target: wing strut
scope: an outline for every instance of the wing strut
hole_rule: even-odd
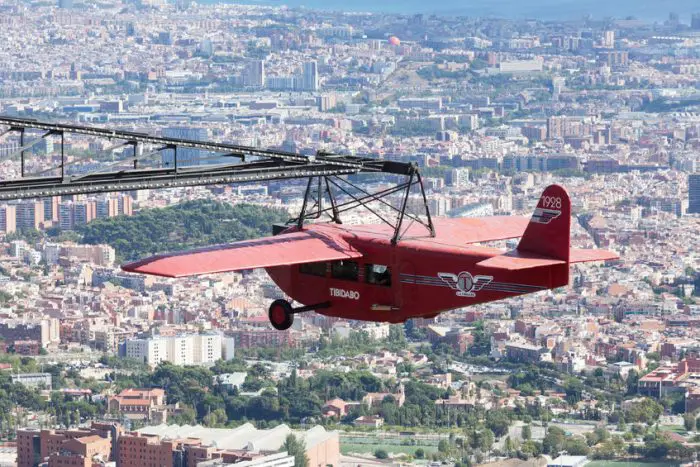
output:
[[[383,171],[408,177],[407,180],[392,187],[371,193],[356,185],[346,178],[333,175],[327,175],[309,178],[300,214],[297,218],[291,219],[286,224],[295,224],[299,230],[303,229],[304,221],[319,219],[326,215],[335,223],[342,224],[340,213],[362,206],[379,219],[393,228],[392,244],[398,243],[414,222],[421,224],[427,229],[431,237],[435,237],[435,227],[432,220],[422,179],[417,165],[411,163],[406,170],[406,164],[401,164],[400,168],[385,167]],[[412,189],[416,184],[420,190],[425,220],[419,215],[408,212],[408,202]],[[393,221],[370,205],[375,202],[381,204],[397,214]],[[384,199],[388,196],[399,192],[403,192],[400,208],[396,207]],[[328,200],[330,206],[324,207],[323,203],[324,199]],[[343,197],[342,201],[338,202],[336,194]],[[411,221],[407,226],[403,225],[407,219]],[[331,187],[335,189],[335,194]]]

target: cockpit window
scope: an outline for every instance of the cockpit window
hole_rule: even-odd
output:
[[[387,265],[372,264],[368,264],[364,267],[366,268],[365,272],[366,278],[367,283],[376,285],[389,286],[391,285],[391,274],[390,270]]]
[[[326,277],[327,266],[327,262],[318,262],[314,263],[304,263],[299,265],[299,271],[304,274],[312,275],[322,277]]]
[[[342,260],[331,263],[331,274],[333,278],[338,279],[354,281],[358,280],[359,271],[359,267],[357,262],[353,261]]]

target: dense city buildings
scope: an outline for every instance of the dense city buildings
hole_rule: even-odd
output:
[[[477,465],[495,459],[511,467],[542,465],[577,467],[590,459],[664,459],[697,467],[700,374],[700,13],[670,2],[663,17],[647,19],[640,7],[618,18],[596,10],[561,21],[538,19],[534,8],[525,20],[405,13],[350,13],[261,4],[140,0],[23,2],[7,0],[0,4],[0,115],[90,126],[175,139],[209,141],[290,152],[312,158],[320,152],[414,163],[420,169],[428,202],[415,191],[341,213],[343,224],[378,223],[404,202],[410,212],[452,217],[530,216],[543,188],[554,183],[565,186],[572,200],[571,247],[614,249],[620,260],[572,266],[568,286],[397,324],[357,322],[310,313],[299,314],[288,332],[272,329],[267,315],[270,302],[286,296],[262,270],[173,279],[126,273],[119,266],[143,256],[269,235],[273,224],[293,218],[302,208],[307,179],[137,190],[120,184],[108,192],[2,201],[0,210],[0,465],[39,466],[353,466],[389,462],[398,465]],[[25,130],[3,125],[0,129],[0,175],[4,181],[43,176],[80,180],[84,175],[168,168],[183,172],[233,163],[257,166],[256,157],[77,134]],[[392,188],[400,179],[388,173],[348,177],[358,189],[374,193]],[[483,245],[500,249],[514,249],[516,239]],[[341,204],[350,198],[331,185]]]

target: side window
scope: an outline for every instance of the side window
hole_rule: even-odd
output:
[[[353,261],[341,261],[343,260],[331,263],[331,274],[333,278],[338,279],[354,281],[358,280],[359,271],[359,267],[357,262]]]
[[[299,265],[299,269],[300,273],[321,277],[325,277],[327,269],[327,262],[317,262],[315,263],[303,263]]]
[[[376,285],[389,286],[391,285],[391,273],[389,268],[385,265],[372,264],[368,264],[364,267],[366,268],[365,274],[367,283]]]

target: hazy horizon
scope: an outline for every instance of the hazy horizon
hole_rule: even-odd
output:
[[[608,17],[623,18],[631,16],[644,21],[664,21],[671,12],[679,14],[681,21],[689,24],[691,13],[700,12],[700,4],[695,0],[676,0],[673,5],[655,0],[620,0],[613,2],[606,0],[533,0],[516,2],[512,0],[445,0],[438,6],[434,3],[429,3],[422,0],[386,0],[379,2],[372,0],[355,0],[351,2],[340,0],[198,0],[202,3],[231,3],[273,5],[287,5],[291,7],[304,7],[321,10],[366,12],[381,12],[399,14],[455,14],[478,17],[497,17],[513,19],[574,20],[590,15],[595,19],[602,19]]]

